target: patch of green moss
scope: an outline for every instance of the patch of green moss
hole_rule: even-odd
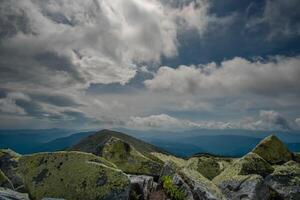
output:
[[[199,172],[205,177],[211,180],[212,179],[223,171],[220,165],[215,159],[206,157],[192,157],[194,158],[190,158],[187,163],[187,167],[190,168],[197,170]]]
[[[252,151],[260,156],[268,162],[272,164],[281,164],[290,160],[292,160],[292,154],[284,144],[274,135],[270,135],[260,142]]]
[[[19,169],[23,176],[25,187],[33,198],[38,200],[44,197],[61,198],[72,200],[89,200],[109,198],[113,199],[114,198],[126,199],[124,196],[129,187],[130,182],[127,176],[121,171],[117,169],[115,165],[102,158],[89,153],[75,152],[56,152],[54,153],[42,153],[21,157],[19,163]]]
[[[159,175],[160,172],[162,168],[162,164],[151,159],[147,157],[139,152],[131,145],[117,138],[112,137],[109,141],[107,141],[102,150],[102,156],[113,163],[126,173],[137,174],[155,175]]]
[[[163,188],[166,194],[173,200],[185,200],[187,199],[185,194],[182,190],[178,188],[173,184],[172,177],[168,176],[164,176],[163,178],[162,176],[162,182]]]
[[[245,175],[256,174],[260,175],[264,177],[273,172],[274,168],[268,163],[263,159],[261,157],[254,153],[250,153],[235,161],[232,165],[228,167],[219,175],[214,178],[213,181],[215,184],[219,184],[224,181],[229,180],[233,177],[239,175]]]

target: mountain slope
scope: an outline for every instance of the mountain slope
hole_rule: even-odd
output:
[[[82,139],[80,142],[73,146],[67,150],[80,151],[92,153],[97,155],[101,155],[102,154],[102,150],[104,146],[112,137],[120,139],[131,145],[137,150],[142,153],[142,154],[147,155],[152,152],[156,152],[167,153],[167,152],[161,149],[143,141],[130,136],[123,133],[109,130],[103,130],[94,134]]]

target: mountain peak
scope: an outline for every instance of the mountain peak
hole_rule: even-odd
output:
[[[292,153],[290,152],[286,146],[276,135],[272,134],[261,141],[261,142],[251,151],[257,154],[263,158],[267,161],[272,164],[279,164],[284,163],[292,159]]]

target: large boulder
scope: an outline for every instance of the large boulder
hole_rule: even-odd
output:
[[[268,162],[272,164],[281,164],[286,162],[290,160],[292,160],[292,154],[284,144],[274,135],[270,135],[261,141],[252,151],[260,156]]]
[[[194,199],[216,200],[224,200],[226,199],[217,186],[201,174],[195,170],[187,168],[182,168],[178,173],[179,175],[186,184],[188,186],[189,186],[191,192]],[[173,179],[173,182],[176,183],[176,175]],[[179,182],[181,184],[177,186],[179,187],[183,185]],[[181,187],[181,188],[185,190],[187,188],[183,188]],[[189,191],[185,193],[189,194]]]
[[[148,200],[150,196],[151,192],[154,188],[152,187],[154,186],[153,177],[149,176],[141,175],[129,175],[130,181],[130,199],[133,200]]]
[[[222,182],[227,180],[234,176],[239,175],[245,175],[256,174],[260,175],[264,177],[270,174],[274,171],[273,167],[262,158],[258,155],[254,153],[248,153],[248,154],[241,158],[237,160],[230,166],[225,169],[220,175],[216,176],[213,180],[214,183],[219,184]]]
[[[125,172],[131,174],[142,174],[146,175],[157,176],[158,177],[162,168],[162,163],[158,162],[147,157],[138,151],[131,145],[127,143],[120,139],[113,137],[111,137],[106,143],[103,148],[102,151],[102,157],[106,159],[115,164],[119,168]]]
[[[186,167],[194,169],[201,173],[203,176],[211,180],[222,172],[225,168],[229,166],[231,162],[231,159],[220,158],[212,156],[201,156],[197,157],[193,157],[189,159],[186,163]]]
[[[227,168],[219,175],[214,178],[213,181],[222,191],[228,199],[239,199],[243,197],[253,200],[260,199],[266,199],[270,196],[268,188],[264,183],[263,178],[274,171],[273,167],[258,155],[254,153],[250,153],[235,161],[232,165]]]
[[[296,200],[300,199],[300,164],[295,162],[296,161],[289,161],[283,165],[275,167],[275,171],[271,174],[266,177],[265,181],[272,189],[278,193],[280,197],[286,200]]]
[[[82,200],[80,199],[91,200],[101,199],[105,200],[112,199],[128,200],[130,181],[126,174],[117,169],[115,165],[102,158],[89,153],[75,152],[56,152],[54,153],[40,153],[21,157],[19,161],[19,168],[24,180],[25,187],[34,199],[41,199],[45,197],[70,199],[73,200]]]
[[[0,187],[0,199],[3,200],[30,200],[28,196],[28,194],[22,193],[17,192],[10,189]]]
[[[18,172],[18,161],[21,156],[17,153],[9,149],[1,149],[0,152],[0,169],[11,182],[13,186],[16,190],[18,190],[23,187],[23,182],[21,177],[19,173]]]
[[[270,192],[268,186],[264,183],[264,179],[259,175],[237,175],[229,178],[219,183],[218,185],[221,190],[226,197],[231,200],[239,200],[243,199],[252,200],[269,200],[270,196]]]

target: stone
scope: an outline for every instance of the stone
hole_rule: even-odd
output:
[[[211,180],[222,172],[222,169],[220,165],[215,159],[206,157],[194,157],[189,159],[186,165],[189,168],[195,169],[205,177]]]
[[[243,199],[248,200],[269,200],[270,198],[270,192],[268,187],[264,182],[264,181],[262,177],[258,175],[236,175],[222,182],[218,185],[221,190],[226,197],[231,200],[239,200]]]
[[[263,159],[272,164],[282,164],[290,160],[292,160],[292,154],[288,149],[285,144],[278,139],[275,135],[270,135],[261,141],[252,151],[262,157]]]
[[[263,177],[267,176],[267,175],[273,173],[274,169],[271,165],[262,158],[256,154],[251,152],[249,153],[243,157],[235,161],[234,162],[231,166],[227,167],[224,171],[213,179],[213,182],[218,185],[224,181],[229,180],[233,177],[239,175],[244,175],[257,174],[262,176]]]
[[[127,200],[129,195],[130,180],[127,176],[113,164],[103,158],[88,153],[76,152],[57,152],[53,153],[40,153],[21,157],[19,161],[19,168],[24,180],[25,188],[34,199],[41,199],[45,197],[69,199],[74,200],[91,200],[100,199],[104,200],[113,199]]]
[[[151,192],[154,188],[153,187],[153,177],[149,176],[141,175],[129,175],[130,183],[130,199],[135,200],[148,200],[150,196]]]
[[[189,187],[191,190],[194,199],[221,200],[225,200],[226,198],[215,184],[206,178],[198,172],[195,170],[187,168],[182,168],[178,173]]]
[[[275,170],[272,174],[268,175],[265,179],[266,184],[279,194],[280,197],[286,200],[293,200],[300,199],[300,164],[294,161],[290,161],[280,166],[275,166]]]
[[[163,164],[156,161],[155,161],[144,155],[138,151],[131,145],[127,143],[120,139],[113,137],[112,137],[107,141],[102,150],[102,154],[103,158],[104,158],[115,164],[118,168],[129,174],[136,174],[156,176],[158,177],[162,168]]]
[[[22,193],[17,192],[7,188],[4,188],[0,187],[0,199],[3,200],[30,200],[28,196],[28,194]]]
[[[18,189],[23,187],[23,181],[18,171],[18,161],[21,156],[17,153],[9,149],[1,149],[0,152],[0,169],[10,181],[13,186],[14,189],[18,190]]]

